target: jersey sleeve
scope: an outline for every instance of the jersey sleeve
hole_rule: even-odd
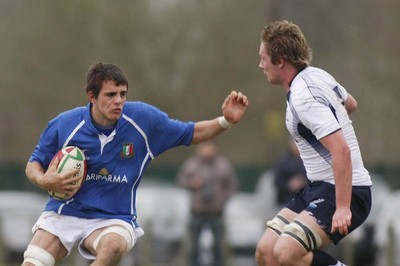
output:
[[[194,131],[194,122],[185,122],[169,118],[165,113],[160,116],[155,128],[154,134],[152,134],[154,141],[151,142],[150,145],[154,144],[153,145],[152,149],[155,155],[157,155],[171,148],[183,145],[185,146],[189,146],[193,137]]]
[[[294,96],[292,99],[293,106],[302,124],[309,129],[318,140],[324,137],[333,133],[341,128],[337,120],[336,116],[335,111],[328,101],[322,97],[317,97],[309,95],[302,95],[302,97],[298,97]]]
[[[143,103],[138,103],[134,113],[135,121],[140,121],[141,126],[145,129],[147,137],[149,135],[149,143],[151,151],[154,155],[158,155],[171,148],[183,145],[185,146],[189,146],[192,140],[194,132],[194,122],[190,121],[186,122],[171,118],[164,112],[153,106]]]
[[[343,100],[345,102],[347,100],[348,96],[348,94],[346,90],[343,86],[339,85],[338,84],[338,88],[340,95],[340,96]]]
[[[46,128],[40,136],[39,141],[31,155],[28,162],[38,162],[46,169],[54,155],[57,153],[58,145],[58,136],[57,123],[56,118],[48,123]]]

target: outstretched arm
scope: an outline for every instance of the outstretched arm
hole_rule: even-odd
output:
[[[235,124],[239,122],[243,116],[245,112],[248,105],[248,101],[247,96],[240,92],[232,91],[226,98],[223,103],[222,108],[223,118],[216,118],[212,120],[206,120],[198,122],[195,125],[193,138],[191,144],[197,144],[215,137],[227,129],[228,129],[230,124]]]

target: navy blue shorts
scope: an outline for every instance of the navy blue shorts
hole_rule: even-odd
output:
[[[339,232],[331,233],[332,219],[336,209],[335,192],[335,185],[321,181],[317,181],[315,182],[310,182],[306,187],[301,190],[287,203],[286,207],[295,212],[299,213],[304,210],[312,214],[316,221],[327,234],[334,244],[336,244],[346,235],[341,235]],[[367,218],[371,209],[371,186],[352,186],[352,196],[350,209],[352,213],[351,225],[349,228],[349,233],[361,225]]]

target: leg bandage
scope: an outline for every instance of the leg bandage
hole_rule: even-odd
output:
[[[266,225],[267,227],[272,229],[277,235],[280,235],[283,231],[284,227],[290,222],[287,219],[282,216],[278,214],[271,220],[266,223]]]
[[[303,224],[299,221],[296,220],[291,223],[285,226],[284,229],[283,236],[289,236],[293,238],[301,244],[305,249],[305,250],[309,252],[309,251],[317,249],[322,245],[322,240],[320,236],[310,228]]]
[[[27,262],[34,264],[36,266],[54,266],[55,262],[55,260],[51,254],[45,250],[37,246],[30,244],[29,244],[27,249],[24,253],[24,263]]]
[[[127,247],[126,251],[128,251],[132,248],[134,244],[134,240],[133,240],[131,235],[129,231],[123,227],[121,226],[111,226],[102,231],[95,240],[93,244],[93,247],[95,251],[100,241],[103,236],[109,233],[115,233],[123,237],[126,241]]]

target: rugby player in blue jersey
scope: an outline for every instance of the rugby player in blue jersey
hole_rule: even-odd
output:
[[[258,243],[256,254],[257,264],[272,266],[276,265],[317,266],[344,265],[335,258],[320,249],[332,243],[336,244],[344,237],[363,223],[368,216],[371,206],[371,181],[369,173],[364,167],[358,143],[349,115],[357,106],[355,99],[329,74],[321,69],[310,66],[312,55],[305,38],[298,26],[288,21],[270,22],[262,31],[259,53],[261,58],[259,66],[267,77],[269,83],[283,87],[287,94],[286,127],[295,140],[305,167],[309,182],[305,188],[299,191],[279,213],[265,225],[268,227]]]
[[[70,183],[76,182],[73,171],[59,175],[56,170],[56,162],[51,163],[52,157],[64,146],[77,146],[83,150],[87,159],[87,174],[86,179],[79,191],[68,200],[61,201],[50,197],[42,214],[33,228],[33,237],[25,252],[23,265],[51,266],[69,254],[76,244],[83,257],[93,261],[92,265],[117,265],[125,253],[129,251],[143,232],[137,222],[136,211],[136,192],[145,169],[154,158],[169,149],[182,145],[196,144],[213,138],[240,121],[246,110],[248,103],[247,97],[240,92],[232,91],[222,104],[222,116],[214,119],[197,122],[184,122],[169,118],[166,113],[146,103],[127,101],[128,81],[122,70],[114,64],[97,63],[89,68],[86,90],[89,102],[87,106],[73,109],[62,113],[49,122],[31,156],[26,166],[26,175],[33,184],[45,190],[69,194],[77,188]]]

